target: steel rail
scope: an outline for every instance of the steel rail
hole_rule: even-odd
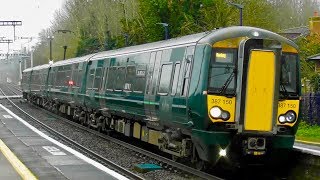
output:
[[[18,89],[19,85],[16,85],[10,84],[11,87],[16,90],[20,92],[22,92],[22,91],[19,87]]]
[[[60,139],[66,143],[70,144],[77,148],[79,151],[88,155],[95,160],[105,165],[112,167],[112,169],[125,176],[131,179],[143,180],[145,178],[143,178],[132,172],[116,164],[100,155],[85,147],[67,137],[51,128],[22,109],[18,106],[12,101],[8,98],[7,99],[13,106],[26,115],[31,119],[40,125],[51,134],[55,136]],[[1,87],[0,89],[1,93],[5,94],[2,89]]]
[[[14,87],[13,89],[12,88],[14,86],[9,85],[12,87],[7,86],[6,86],[9,90],[13,92],[13,94],[17,95],[21,95],[19,94],[15,91],[13,90],[14,88],[15,90],[18,89]]]

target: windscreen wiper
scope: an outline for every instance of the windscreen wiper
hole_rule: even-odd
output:
[[[228,78],[219,91],[220,96],[221,95],[224,95],[226,90],[231,82],[237,71],[236,67],[235,69],[234,67],[233,71]]]
[[[283,98],[288,98],[289,95],[287,90],[286,89],[285,85],[283,83],[281,79],[280,82],[280,89],[281,87],[280,93],[285,97]]]

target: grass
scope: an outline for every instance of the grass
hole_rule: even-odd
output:
[[[301,121],[299,125],[299,127],[296,135],[296,139],[301,140],[307,141],[320,142],[320,126],[314,125],[310,125],[303,121]]]

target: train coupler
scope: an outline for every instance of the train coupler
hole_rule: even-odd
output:
[[[266,153],[266,139],[263,137],[248,137],[247,139],[243,140],[243,151],[245,155],[251,155],[258,156],[265,155]]]

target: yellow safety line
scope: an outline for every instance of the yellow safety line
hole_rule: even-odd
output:
[[[295,141],[309,144],[320,145],[320,143],[316,142],[307,141],[301,140],[296,139]]]
[[[3,154],[11,164],[15,170],[21,177],[23,179],[33,180],[37,180],[37,179],[29,169],[17,158],[14,154],[4,143],[0,138],[0,149]]]

